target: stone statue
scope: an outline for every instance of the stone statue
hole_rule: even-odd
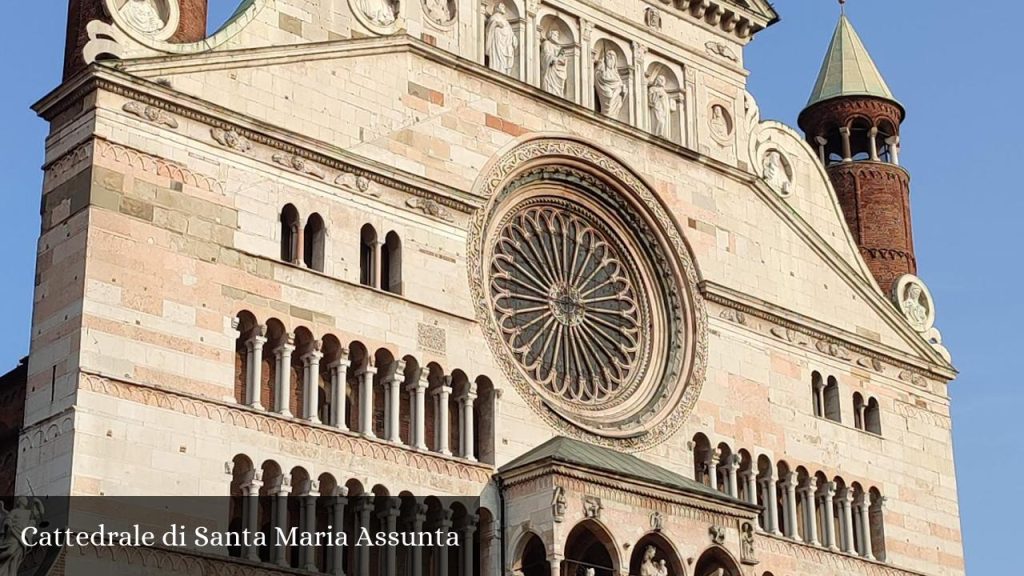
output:
[[[781,154],[778,150],[770,150],[765,156],[763,161],[764,179],[768,185],[781,195],[788,195],[790,192],[791,184],[789,175],[786,169],[785,162]]]
[[[590,567],[587,567],[585,571],[585,576],[595,576],[596,572],[594,568]]]
[[[741,560],[745,563],[750,564],[754,564],[758,563],[756,556],[755,543],[755,533],[753,524],[749,522],[744,522],[741,528]]]
[[[488,66],[492,69],[506,75],[513,75],[513,70],[515,63],[515,58],[519,43],[518,39],[508,20],[506,6],[502,3],[498,3],[489,18],[485,32],[485,54],[488,59]]]
[[[428,17],[436,23],[443,24],[450,22],[453,18],[453,14],[450,8],[447,0],[424,0],[423,6]]]
[[[387,26],[393,23],[397,20],[397,5],[387,0],[357,0],[357,6],[364,16],[374,24],[381,26]]]
[[[671,98],[666,89],[666,78],[659,73],[648,83],[648,104],[650,115],[650,130],[652,134],[667,139],[671,138],[671,112],[675,110],[676,104]]]
[[[167,24],[161,16],[154,0],[127,0],[122,6],[119,11],[119,16],[128,24],[137,30],[145,34],[153,34],[162,30]]]
[[[20,538],[22,533],[26,528],[39,526],[44,510],[42,502],[35,498],[30,502],[28,498],[23,496],[17,498],[13,509],[9,512],[5,510],[3,504],[0,502],[0,576],[17,576],[20,567],[24,559],[25,550]]]
[[[600,111],[608,117],[618,118],[628,92],[625,84],[618,70],[616,53],[611,50],[605,50],[602,60],[597,61],[594,82],[600,105]]]
[[[921,330],[928,324],[928,308],[922,303],[923,289],[918,285],[913,283],[908,286],[905,297],[901,302],[901,308],[904,314],[915,328]]]
[[[729,126],[729,122],[726,116],[726,112],[722,106],[717,105],[712,108],[712,117],[710,121],[710,127],[713,135],[720,140],[727,140],[731,131]]]
[[[555,522],[562,522],[565,516],[567,505],[564,489],[560,486],[555,486],[553,493],[552,506],[553,518]]]
[[[541,60],[543,77],[542,86],[545,91],[559,97],[565,97],[565,89],[568,72],[568,61],[564,47],[560,42],[560,34],[558,30],[550,30],[541,45],[542,56]]]
[[[655,561],[655,557],[657,552],[654,546],[648,545],[645,549],[643,555],[643,560],[640,569],[640,576],[668,576],[668,571],[665,560]]]

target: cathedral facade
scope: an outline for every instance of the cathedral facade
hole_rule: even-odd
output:
[[[210,513],[231,533],[335,524],[354,534],[365,528],[454,532],[468,544],[455,553],[345,549],[318,542],[277,549],[246,541],[211,553],[155,547],[120,556],[85,547],[62,559],[66,573],[228,573],[357,575],[690,576],[955,575],[964,573],[947,388],[956,374],[936,326],[935,302],[917,273],[910,219],[909,174],[900,164],[900,125],[905,115],[846,16],[841,17],[798,131],[762,118],[746,86],[745,49],[778,15],[764,0],[245,0],[223,28],[207,36],[205,0],[71,0],[64,82],[34,108],[49,123],[31,345],[17,455],[16,493],[58,496],[223,496],[223,506]]]

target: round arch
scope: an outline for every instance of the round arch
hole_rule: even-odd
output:
[[[661,532],[649,532],[639,539],[633,549],[629,567],[629,575],[639,575],[643,573],[642,569],[645,563],[649,562],[659,568],[663,566],[668,569],[667,574],[674,576],[686,576],[686,570],[674,545]]]
[[[594,519],[587,519],[575,525],[566,539],[564,549],[563,574],[573,574],[591,568],[595,571],[594,576],[612,576],[618,574],[620,569],[620,561],[618,555],[618,549],[611,534],[604,526]]]
[[[716,545],[705,550],[700,556],[695,565],[693,576],[743,576],[739,562],[724,548]]]

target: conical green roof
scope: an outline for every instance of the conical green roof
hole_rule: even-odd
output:
[[[844,14],[840,18],[814,88],[807,105],[809,107],[820,102],[843,96],[872,96],[897,102],[848,18]]]

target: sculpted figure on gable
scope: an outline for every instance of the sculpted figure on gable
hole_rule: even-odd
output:
[[[509,21],[506,6],[502,3],[498,3],[489,18],[485,32],[485,55],[490,68],[506,75],[512,76],[515,63],[516,52],[519,46],[519,41]]]
[[[127,0],[119,10],[119,14],[124,21],[137,30],[145,34],[153,34],[160,31],[166,26],[166,22],[161,16],[155,0]]]
[[[381,26],[387,26],[395,22],[398,16],[398,4],[385,0],[356,0],[356,6],[368,20],[374,24]]]
[[[626,85],[619,72],[617,55],[612,49],[606,49],[601,59],[597,61],[595,75],[595,89],[599,98],[600,110],[604,115],[614,118],[618,118],[628,93]]]
[[[438,24],[446,24],[452,21],[456,15],[457,5],[453,2],[451,3],[447,0],[424,0],[423,4],[424,10],[428,18]]]

